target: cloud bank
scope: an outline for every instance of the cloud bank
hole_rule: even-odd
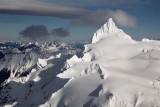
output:
[[[76,19],[74,19],[72,23],[74,24],[81,25],[97,26],[98,27],[102,25],[106,22],[107,19],[112,18],[114,19],[117,24],[124,26],[131,27],[135,26],[137,21],[136,18],[128,14],[122,10],[118,10],[114,11],[107,9],[103,9],[105,10],[98,10],[91,12],[90,13],[86,15],[82,15],[82,16]]]
[[[48,31],[46,26],[42,25],[33,25],[31,26],[30,26],[26,28],[22,31],[19,33],[23,38],[26,38],[30,40],[37,41],[47,40],[47,38],[48,38],[50,34],[49,31]]]
[[[64,0],[55,0],[53,1],[59,4],[72,5],[79,7],[99,7],[104,6],[102,7],[106,6],[104,7],[120,8],[134,8],[140,5],[142,6],[142,5],[144,6],[149,5],[154,1],[150,0],[67,0],[67,2],[64,2]],[[47,1],[52,2],[52,0],[49,0]],[[40,1],[44,1],[46,0],[42,0]]]
[[[60,17],[60,18],[71,19],[71,22],[75,25],[85,25],[94,26],[98,27],[102,25],[106,22],[108,18],[113,18],[117,24],[124,26],[131,27],[135,26],[137,21],[136,18],[130,15],[124,11],[122,10],[116,10],[102,9],[89,11],[89,10],[78,8],[72,7],[74,6],[59,5],[52,2],[53,3],[47,3],[43,0],[41,2],[37,0],[0,0],[0,13],[3,14],[18,14],[23,15],[21,14],[28,15],[38,15]],[[109,3],[106,5],[110,5],[112,6],[113,1],[117,4],[122,4],[129,3],[133,4],[141,1],[142,2],[141,0],[135,0],[131,2],[132,1],[123,0],[119,0],[122,2],[120,2],[117,0],[110,1],[106,0],[102,0],[98,2],[97,0],[93,0],[93,2],[89,2],[89,0],[87,0],[86,4],[87,3],[100,3],[104,4]],[[78,4],[82,3],[83,5],[84,1],[84,0],[80,1],[79,0]],[[73,0],[70,0],[67,2],[71,1]],[[58,2],[63,1],[61,0]]]
[[[40,2],[32,0],[0,0],[0,13],[3,14],[15,14],[32,15],[41,15],[46,16],[44,15],[50,16],[54,16],[58,17],[67,18],[77,17],[88,12],[87,10],[82,10],[84,9],[77,8],[70,6],[59,5],[54,3],[51,4],[43,2]]]
[[[58,37],[62,38],[70,36],[70,34],[69,30],[68,30],[64,28],[56,28],[52,30],[51,33],[52,35]]]
[[[26,27],[26,28],[19,33],[19,34],[22,38],[31,40],[32,41],[42,41],[52,39],[50,38],[57,39],[64,38],[70,36],[70,31],[67,29],[61,27],[53,29],[53,30],[50,31],[52,32],[48,31],[48,30],[46,26],[44,25],[33,25]]]

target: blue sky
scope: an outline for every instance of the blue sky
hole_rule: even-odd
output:
[[[160,6],[160,1],[158,0],[100,0],[1,0],[0,3],[0,40],[26,40],[26,38],[23,38],[19,33],[28,27],[32,25],[43,25],[47,28],[49,32],[53,29],[58,28],[66,29],[70,34],[70,36],[58,37],[53,36],[52,38],[48,37],[48,40],[72,41],[80,41],[82,40],[89,41],[96,30],[108,20],[111,16],[116,23],[118,27],[123,29],[127,33],[134,39],[139,40],[145,37],[151,39],[160,39],[160,9],[159,4]],[[33,38],[29,38],[30,40]]]

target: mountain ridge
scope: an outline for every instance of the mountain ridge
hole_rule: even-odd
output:
[[[109,19],[107,23],[98,30],[93,36],[94,38],[90,44],[85,44],[83,53],[80,53],[83,55],[69,54],[64,52],[58,51],[63,54],[57,54],[53,55],[53,53],[47,54],[47,56],[38,60],[38,64],[37,64],[40,69],[33,68],[31,72],[27,75],[27,81],[21,82],[14,81],[10,81],[5,88],[1,90],[0,96],[0,106],[9,107],[52,107],[156,107],[160,106],[160,101],[159,103],[160,95],[160,74],[159,70],[160,60],[160,42],[154,42],[146,40],[144,41],[134,41],[130,36],[126,34],[121,30],[117,28],[112,19]],[[47,45],[43,45],[43,48],[47,49],[48,51],[53,49],[57,50],[52,43],[53,46]],[[68,53],[70,50],[70,48],[64,46]],[[22,93],[20,94],[16,94],[17,91]]]
[[[92,38],[92,43],[95,43],[108,36],[113,36],[122,35],[119,37],[123,37],[129,39],[127,40],[132,40],[132,38],[130,36],[123,32],[123,30],[117,28],[117,27],[112,18],[109,18],[111,19],[107,19],[109,20],[99,29],[95,32]]]

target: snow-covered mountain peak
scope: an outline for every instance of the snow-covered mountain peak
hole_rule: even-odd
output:
[[[112,18],[108,19],[108,20],[101,28],[103,31],[104,32],[112,33],[118,29],[115,24]]]
[[[108,20],[100,29],[95,32],[92,39],[92,43],[95,43],[106,37],[111,36],[115,36],[120,37],[127,38],[131,40],[132,40],[131,37],[124,33],[123,30],[117,28],[117,27],[112,18],[108,19]]]
[[[79,43],[74,42],[69,44],[56,42],[34,43],[17,43],[11,42],[5,43],[0,43],[0,107],[160,107],[160,74],[159,70],[160,60],[160,41],[144,39],[142,41],[135,41],[131,39],[131,37],[126,34],[120,29],[118,29],[112,19],[109,19],[107,23],[98,30],[93,37],[93,40],[91,44],[79,42]]]

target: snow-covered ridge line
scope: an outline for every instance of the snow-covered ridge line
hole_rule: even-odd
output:
[[[23,83],[23,84],[11,81],[8,85],[4,90],[1,91],[3,92],[0,102],[2,98],[7,98],[8,103],[12,106],[19,107],[39,107],[105,107],[159,107],[160,105],[159,98],[160,100],[160,74],[159,70],[160,60],[160,43],[158,42],[146,40],[140,41],[136,41],[132,40],[130,36],[124,33],[122,30],[118,29],[112,19],[109,19],[107,23],[98,30],[93,36],[92,43],[84,46],[84,52],[80,56],[73,54],[71,55],[63,51],[62,54],[58,54],[59,50],[54,56],[53,53],[47,54],[48,57],[39,58],[37,66],[38,65],[40,69],[32,69],[32,71],[28,77],[28,81]],[[13,94],[18,90],[23,93],[20,95]],[[54,48],[51,46],[43,46],[49,50]],[[70,47],[65,47],[68,51],[70,51]],[[7,103],[3,103],[3,105],[7,105]],[[7,89],[8,93],[5,93]]]
[[[92,106],[101,107],[152,107],[150,106],[159,107],[160,105],[158,100],[160,97],[160,88],[159,83],[160,74],[158,69],[160,64],[160,44],[157,40],[156,42],[151,40],[145,39],[141,42],[135,41],[131,39],[131,37],[126,34],[121,30],[116,27],[112,19],[108,19],[110,20],[96,32],[93,36],[91,44],[85,45],[85,49],[83,53],[83,57],[81,58],[74,56],[68,60],[66,64],[69,66],[67,70],[59,74],[58,77],[66,79],[66,78],[70,78],[66,85],[55,94],[48,102],[40,107],[48,107],[49,105],[53,105],[53,107],[58,107],[63,106],[68,107],[72,107],[76,106],[81,107],[94,107]],[[54,99],[58,99],[55,102]]]
[[[111,18],[108,20],[109,21],[105,23],[100,29],[95,32],[92,39],[92,43],[95,43],[99,41],[107,36],[116,35],[117,37],[119,33],[123,33],[123,35],[121,35],[122,37],[132,40],[132,38],[128,35],[123,32],[123,30],[117,28],[117,27],[114,22],[112,18]]]
[[[5,78],[10,77],[10,79],[6,80],[7,83],[12,80],[16,80],[17,81],[22,82],[21,79],[17,79],[19,78],[23,78],[24,80],[25,75],[27,75],[31,72],[33,68],[40,69],[40,68],[44,68],[47,64],[47,60],[49,60],[53,59],[52,56],[53,56],[56,58],[60,57],[62,53],[63,54],[77,54],[75,53],[82,50],[72,46],[72,44],[70,45],[62,43],[59,43],[54,41],[54,42],[39,43],[38,42],[32,43],[26,43],[10,42],[6,42],[0,43],[0,73],[4,74],[3,75],[7,74],[7,77],[4,77],[4,79],[0,81],[1,84],[3,82]],[[8,71],[8,75],[7,73]],[[37,68],[36,67],[37,65]]]

